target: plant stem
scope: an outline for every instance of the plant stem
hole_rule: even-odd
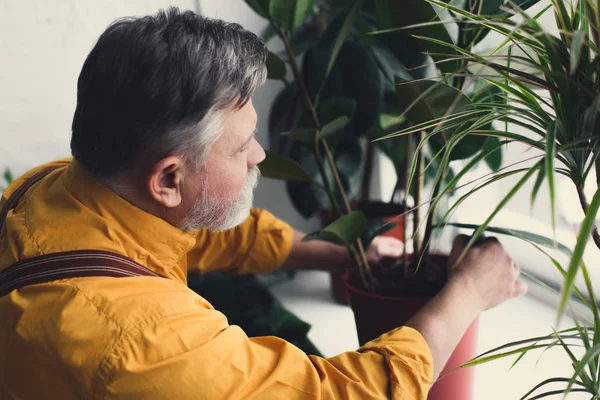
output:
[[[403,178],[404,182],[404,188],[405,192],[404,199],[404,203],[405,207],[408,207],[407,202],[409,194],[406,186],[409,178],[410,173],[409,166],[409,162],[412,158],[413,139],[412,135],[407,135],[407,142],[406,155],[404,165],[404,178],[398,177],[396,187]],[[405,246],[403,251],[404,275],[405,279],[408,279],[409,272],[409,268],[408,255],[406,248],[406,243],[408,236],[408,229],[407,218],[405,215],[404,220],[404,226],[403,224]],[[393,199],[394,193],[392,196],[392,201]]]
[[[280,29],[278,33],[284,44],[292,69],[293,74],[303,97],[305,107],[311,116],[316,129],[316,135],[317,137],[320,124],[316,112],[312,104],[309,93],[307,89],[299,67],[296,61],[295,55],[286,34],[284,30]],[[326,175],[319,149],[319,144],[317,138],[315,137],[315,156],[320,174],[323,179],[323,185],[335,212],[341,212]]]
[[[585,196],[584,189],[581,185],[577,185],[577,191],[580,203],[583,210],[586,215],[589,205]],[[600,250],[600,234],[597,227],[598,226],[594,226],[592,233],[592,237],[596,245]],[[596,168],[598,173],[599,164],[596,160]]]
[[[361,194],[359,198],[362,201],[366,201],[369,199],[371,184],[371,172],[373,165],[375,146],[371,139],[370,135],[367,135],[366,149],[365,154],[365,158],[363,172],[361,179]],[[393,194],[392,199],[393,201]]]
[[[317,130],[315,137],[315,143],[317,160],[324,185],[329,196],[333,206],[336,207],[337,203],[327,179],[324,168],[318,155],[319,141],[325,152],[329,165],[334,176],[337,188],[343,201],[346,215],[352,211],[328,145],[327,140],[318,138],[320,127],[320,123],[308,91],[305,84],[292,48],[284,30],[280,28],[279,35],[283,42],[290,59],[293,73],[302,93],[306,107],[310,113]],[[356,242],[358,251],[358,258],[355,260],[358,266],[363,284],[367,290],[373,290],[373,283],[371,271],[361,239],[359,237]]]
[[[424,186],[424,172],[423,153],[422,149],[418,152],[416,161],[417,181],[417,185],[415,195],[415,205],[420,205]],[[416,208],[413,217],[413,244],[414,249],[413,254],[415,255],[420,254],[421,248],[422,243],[419,236],[420,214],[419,208]],[[425,135],[425,131],[419,131],[419,143],[424,139]]]
[[[419,254],[419,259],[423,259],[426,260],[426,265],[428,265],[429,259],[429,245],[433,232],[434,221],[436,216],[436,212],[437,208],[433,207],[430,211],[427,220],[425,233],[424,237],[423,242],[422,254]],[[435,186],[432,193],[432,198],[437,198],[442,187],[443,179],[440,179]]]

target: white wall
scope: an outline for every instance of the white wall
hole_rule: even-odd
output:
[[[0,0],[0,91],[0,173],[9,166],[15,175],[19,175],[31,168],[45,162],[70,155],[69,145],[71,121],[75,107],[77,78],[85,58],[101,33],[112,21],[120,17],[146,15],[171,5],[186,9],[200,10],[205,15],[239,23],[258,34],[265,24],[242,0],[127,0]],[[315,221],[307,222],[297,215],[291,207],[282,183],[262,181],[257,193],[257,205],[267,208],[299,229],[311,230],[316,227]],[[266,120],[272,99],[279,89],[276,83],[269,82],[255,94],[255,103],[259,116],[260,142],[266,146]]]

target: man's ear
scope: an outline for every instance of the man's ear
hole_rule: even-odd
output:
[[[146,179],[145,185],[146,189],[152,200],[167,208],[173,208],[179,206],[182,200],[182,186],[184,178],[184,164],[182,159],[176,156],[168,156],[155,163]]]

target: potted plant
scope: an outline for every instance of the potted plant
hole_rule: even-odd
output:
[[[586,247],[594,245],[600,249],[600,237],[596,223],[600,206],[600,11],[597,1],[579,0],[567,5],[560,0],[554,0],[538,14],[530,16],[511,1],[505,11],[519,14],[520,19],[509,18],[506,14],[487,15],[459,8],[449,3],[427,0],[428,3],[460,16],[473,28],[496,31],[503,39],[500,46],[483,56],[427,35],[417,35],[421,39],[446,48],[439,53],[455,56],[469,66],[470,78],[484,80],[500,89],[505,102],[483,104],[477,108],[448,114],[444,121],[459,121],[462,129],[459,135],[479,135],[495,137],[506,143],[519,142],[533,148],[534,160],[528,165],[497,173],[482,183],[480,188],[510,176],[521,175],[484,223],[477,227],[471,242],[475,242],[480,232],[489,231],[519,237],[533,244],[546,254],[564,277],[558,310],[560,320],[572,295],[589,310],[590,322],[576,320],[575,327],[539,337],[508,343],[480,356],[467,365],[472,365],[517,354],[516,363],[530,351],[558,346],[564,349],[573,368],[572,376],[551,377],[541,382],[524,395],[522,399],[535,399],[575,392],[588,393],[593,399],[600,398],[600,320],[594,285],[583,259]],[[566,176],[574,184],[584,215],[573,250],[550,239],[527,232],[489,227],[490,222],[514,195],[529,181],[533,181],[532,202],[536,198],[543,182],[548,183],[553,225],[555,218],[556,174]],[[552,33],[537,21],[544,12],[553,12],[559,33]],[[569,256],[568,265],[563,266],[546,252],[542,246],[558,248]],[[441,133],[448,126],[431,120],[417,128],[431,129],[431,136]],[[584,189],[594,170],[596,177],[596,190],[592,198],[587,198]],[[581,291],[573,285],[578,271],[582,274],[587,293]],[[453,208],[462,202],[460,198],[442,219],[446,220]],[[502,130],[489,123],[495,121],[504,123]],[[453,147],[451,139],[445,146],[444,155]],[[515,130],[516,126],[527,128],[529,135]],[[396,134],[410,134],[412,128]],[[449,188],[445,187],[438,193],[445,194]],[[442,166],[446,165],[447,158],[443,158]]]
[[[414,212],[413,231],[407,234],[404,217],[406,199],[419,205],[423,197],[423,185],[413,185],[409,194],[406,187],[410,162],[418,142],[414,137],[405,137],[390,141],[371,141],[388,133],[399,130],[411,121],[402,112],[415,97],[415,89],[423,91],[424,79],[436,79],[443,72],[456,71],[464,68],[459,62],[447,62],[434,69],[429,64],[431,59],[419,42],[405,33],[390,32],[383,35],[370,35],[374,30],[440,20],[431,6],[419,1],[408,2],[400,7],[393,2],[335,1],[305,1],[293,2],[287,6],[276,1],[247,1],[250,6],[270,22],[263,36],[267,41],[277,35],[284,44],[285,50],[279,55],[271,54],[268,61],[270,78],[282,80],[286,85],[273,104],[270,117],[270,148],[298,162],[318,185],[306,181],[288,180],[286,185],[290,199],[298,212],[307,218],[317,213],[325,226],[341,216],[340,207],[343,203],[335,179],[339,179],[351,206],[363,212],[373,225],[379,220],[390,222],[388,234],[403,240],[418,233],[421,221],[419,212]],[[373,202],[368,196],[372,172],[373,154],[377,146],[392,162],[396,171],[397,181],[390,200]],[[330,124],[325,131],[333,162],[337,169],[337,176],[330,172],[324,155],[315,158],[313,134],[319,122],[323,126]],[[496,143],[494,138],[469,137],[459,143],[453,154],[454,159],[469,158],[484,146],[491,147]],[[421,159],[425,178],[420,183],[433,181],[438,159],[423,151]],[[348,298],[339,273],[332,273],[333,296],[341,303],[347,303]],[[477,87],[463,91],[474,101],[487,101],[496,89]],[[471,32],[462,38],[462,46],[469,49],[485,36]],[[497,169],[501,162],[501,152],[496,152],[485,159],[492,169]],[[294,25],[283,20],[285,6],[298,11]],[[426,28],[445,40],[451,40],[447,28]],[[398,93],[395,80],[399,76],[403,81],[415,83],[403,88],[404,93]],[[455,85],[464,86],[465,78],[456,77]],[[312,114],[306,106],[307,97],[316,111]],[[288,81],[286,71],[293,71],[293,79]],[[449,173],[443,177],[448,182],[453,176]],[[426,105],[417,107],[422,111]]]
[[[370,267],[364,253],[365,244],[374,235],[363,235],[367,225],[365,215],[352,209],[332,151],[338,142],[338,136],[349,120],[344,110],[336,109],[327,115],[329,123],[323,125],[319,119],[325,114],[318,112],[320,92],[310,93],[293,50],[293,31],[298,20],[281,19],[281,15],[300,15],[292,11],[302,10],[308,15],[313,2],[248,2],[262,15],[269,19],[283,41],[302,105],[312,124],[311,128],[303,127],[285,134],[289,138],[310,144],[316,166],[315,171],[305,171],[300,163],[270,152],[261,167],[264,176],[311,184],[320,187],[334,209],[345,215],[321,230],[307,236],[306,240],[326,240],[347,246],[357,265],[348,275],[348,285],[354,296],[352,304],[356,316],[360,341],[364,342],[406,322],[410,315],[393,320],[389,317],[397,313],[398,303],[418,303],[413,312],[444,285],[447,256],[429,255],[428,251],[436,220],[436,213],[443,191],[450,192],[462,175],[449,174],[449,161],[469,159],[468,167],[486,161],[491,164],[498,161],[502,143],[497,139],[461,133],[469,128],[468,113],[482,104],[495,103],[504,98],[496,96],[498,89],[491,86],[468,85],[467,66],[456,54],[448,56],[438,50],[447,48],[437,43],[416,38],[421,64],[414,68],[429,71],[419,79],[394,78],[394,100],[388,102],[396,123],[386,127],[398,129],[397,125],[412,124],[404,134],[407,142],[398,142],[405,162],[399,163],[399,177],[406,177],[404,185],[396,185],[408,193],[415,179],[414,194],[417,205],[432,204],[422,225],[419,213],[415,213],[415,232],[424,231],[424,239],[417,238],[413,256],[406,255],[398,265]],[[440,18],[431,4],[416,0],[401,3],[382,1],[374,2],[378,28],[396,29],[400,28],[415,35],[422,32],[431,33],[446,45],[455,45],[448,30],[439,24]],[[349,28],[348,22],[340,22],[337,31],[328,30],[333,46],[328,53],[328,67],[317,88],[326,87],[328,74],[335,65]],[[460,47],[468,51],[490,30],[483,27],[477,30],[466,24],[462,16],[454,21],[459,33]],[[445,398],[469,399],[471,388],[453,393],[445,387],[453,379],[444,379],[441,384],[434,385],[431,399],[441,392]],[[351,20],[362,9],[363,1],[347,1],[343,21]],[[474,340],[457,350],[460,354],[464,346],[468,353],[454,360],[458,365],[475,355]],[[434,169],[438,168],[431,178],[432,194],[426,201],[423,190],[426,172]],[[285,64],[271,55],[270,70],[279,70],[280,77],[285,74]],[[390,305],[395,312],[377,313]],[[475,5],[468,3],[467,12],[476,11]],[[363,320],[364,316],[378,316],[376,320]],[[470,381],[468,372],[459,375]],[[418,300],[405,300],[410,296],[417,296]],[[474,337],[475,326],[467,336]],[[407,15],[419,18],[406,21]],[[388,145],[393,141],[385,140],[381,144]],[[397,74],[405,70],[391,69]],[[281,14],[286,6],[290,12]],[[499,12],[500,3],[494,7]],[[430,53],[422,55],[428,48]]]
[[[340,216],[340,206],[344,204],[334,179],[339,179],[351,206],[362,211],[369,220],[394,218],[405,210],[401,202],[372,203],[369,196],[375,146],[370,140],[378,135],[382,125],[394,121],[383,114],[382,109],[395,107],[393,76],[395,68],[404,65],[399,57],[423,57],[420,53],[409,54],[401,45],[389,46],[390,40],[369,35],[377,27],[374,3],[334,0],[296,2],[288,6],[302,11],[295,25],[286,24],[281,15],[286,6],[273,2],[246,1],[257,13],[268,19],[269,24],[262,37],[267,41],[277,36],[284,45],[284,51],[269,57],[269,78],[283,81],[285,85],[273,104],[269,119],[270,149],[297,161],[319,185],[303,181],[289,180],[286,185],[290,200],[299,214],[306,218],[317,215],[324,227]],[[313,132],[320,126],[329,125],[327,143],[338,174],[336,178],[327,166],[324,153],[319,159],[314,156]],[[340,303],[347,304],[348,298],[339,273],[335,270],[331,276],[333,297]],[[397,218],[395,224],[400,226],[385,233],[403,240],[402,219]],[[315,111],[314,117],[305,104],[305,97],[303,90],[307,92]],[[421,72],[416,69],[411,73],[404,71],[411,79],[421,77]],[[288,81],[287,70],[293,71],[293,78]]]

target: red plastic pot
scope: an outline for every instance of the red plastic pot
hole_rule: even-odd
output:
[[[404,206],[400,204],[366,201],[358,203],[356,208],[364,213],[368,219],[379,219],[396,224],[396,226],[381,236],[387,236],[394,237],[404,242],[404,226],[405,220],[404,216],[398,216],[405,211]],[[343,271],[336,270],[331,272],[331,290],[334,298],[339,304],[348,305],[350,298],[342,277]],[[323,226],[326,226],[336,219],[332,212],[321,210],[319,214]]]
[[[348,272],[344,276],[344,283],[350,297],[350,304],[354,314],[360,345],[364,344],[391,330],[403,325],[425,305],[429,299],[383,296],[363,291],[350,283]],[[473,400],[474,368],[455,369],[461,365],[477,356],[477,335],[479,318],[477,318],[469,328],[461,340],[441,373],[440,377],[432,387],[427,400]],[[432,259],[445,266],[449,257],[442,255],[431,255]]]

